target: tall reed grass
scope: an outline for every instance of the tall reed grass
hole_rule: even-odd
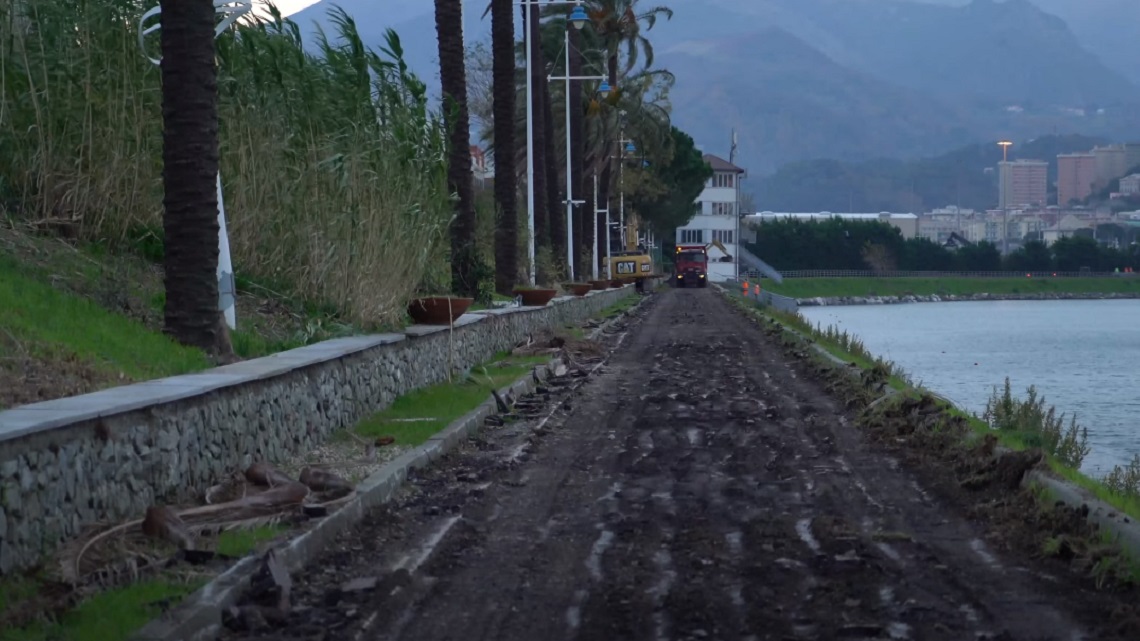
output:
[[[439,114],[431,109],[425,86],[404,65],[399,39],[392,31],[380,52],[364,46],[351,17],[334,9],[335,33],[306,45],[296,25],[279,17],[224,34],[218,41],[221,169],[235,270],[299,298],[333,305],[354,323],[381,324],[397,320],[416,289],[446,290],[447,230],[453,212],[446,184],[446,137]],[[83,238],[122,247],[141,236],[162,235],[160,72],[138,50],[136,21],[148,5],[134,0],[87,0],[73,4],[47,0],[24,0],[0,6],[0,197],[6,209],[32,221],[67,222]],[[158,53],[157,37],[148,44],[152,56]]]

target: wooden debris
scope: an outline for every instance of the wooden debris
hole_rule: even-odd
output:
[[[346,480],[330,472],[314,467],[306,467],[301,470],[300,479],[301,483],[314,491],[320,492],[329,491],[352,491],[353,485]]]
[[[149,537],[169,541],[184,550],[191,550],[195,548],[193,538],[179,514],[173,509],[167,506],[152,506],[147,508],[146,514],[141,524],[141,528],[144,534]]]
[[[245,472],[246,479],[251,483],[261,486],[273,487],[292,483],[296,483],[296,481],[277,469],[265,463],[258,462],[252,464]]]

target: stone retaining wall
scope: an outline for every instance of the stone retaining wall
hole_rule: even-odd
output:
[[[800,307],[825,306],[902,304],[906,303],[974,301],[1029,300],[1101,300],[1134,299],[1140,298],[1137,294],[1125,293],[1037,293],[1015,294],[994,294],[982,293],[969,295],[922,295],[854,297],[856,296],[801,298],[796,301]]]
[[[318,445],[330,432],[350,426],[389,405],[398,395],[445,380],[510,348],[538,330],[581,321],[633,294],[631,287],[556,300],[546,307],[499,310],[464,315],[453,329],[413,325],[402,333],[336,339],[199,373],[156,380],[0,411],[0,576],[34,566],[61,541],[77,535],[85,524],[139,518],[151,504],[196,501],[206,488],[255,460],[278,461]]]

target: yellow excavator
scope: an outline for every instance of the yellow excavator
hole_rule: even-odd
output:
[[[630,282],[637,282],[654,275],[655,271],[652,259],[645,249],[638,246],[638,232],[635,215],[629,215],[627,219],[626,232],[625,236],[626,242],[623,250],[611,253],[609,268],[610,279]]]

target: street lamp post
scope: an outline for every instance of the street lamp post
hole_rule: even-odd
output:
[[[526,116],[526,129],[527,166],[526,173],[528,221],[528,244],[529,284],[535,284],[535,227],[534,210],[535,206],[534,173],[535,173],[533,136],[534,132],[533,89],[531,74],[534,62],[531,41],[531,29],[536,27],[530,22],[533,18],[529,8],[539,6],[539,0],[518,0],[518,5],[524,7],[526,19],[524,25]],[[589,18],[582,7],[582,0],[551,0],[543,6],[575,5],[575,9],[571,14],[569,20],[573,28],[582,29]]]
[[[626,153],[632,153],[636,152],[636,148],[632,140],[624,139],[624,131],[619,140],[619,144],[625,144],[619,156],[620,160],[619,175],[619,213],[620,235],[623,251],[627,249],[627,241],[626,237],[627,231],[625,224],[624,209],[624,168],[625,164],[624,159]]]
[[[619,222],[611,222],[609,206],[605,209],[606,219],[605,229],[606,233],[606,262],[607,278],[613,278],[609,272],[611,265],[612,247],[611,230],[613,226],[619,227],[619,240],[622,244],[622,250],[625,250],[625,238],[626,232],[624,218],[624,159],[626,151],[633,154],[636,150],[633,141],[624,138],[624,132],[622,132],[617,141],[620,145],[624,143],[625,147],[620,147],[618,154],[607,156],[610,160],[619,159]]]
[[[608,205],[604,210],[598,208],[599,185],[598,180],[600,179],[595,171],[593,178],[594,187],[593,202],[593,209],[595,216],[591,223],[593,237],[592,248],[592,258],[593,268],[592,273],[594,281],[599,278],[599,269],[598,242],[597,231],[599,222],[597,216],[605,213],[606,219],[605,231],[607,240],[607,250],[606,254],[608,271],[609,260],[610,256],[608,239],[609,237],[609,212]]]
[[[572,107],[570,85],[571,81],[601,81],[598,92],[603,99],[607,97],[611,89],[605,76],[571,76],[569,63],[570,53],[569,28],[564,35],[565,75],[561,76],[548,75],[548,81],[557,80],[566,81],[565,99],[566,175],[566,198],[564,202],[566,207],[566,224],[567,264],[571,280],[575,280],[574,265],[573,206],[585,204],[585,200],[573,200],[572,178],[571,111]],[[577,20],[586,20],[585,10],[578,4],[570,15],[570,23],[581,29]]]

